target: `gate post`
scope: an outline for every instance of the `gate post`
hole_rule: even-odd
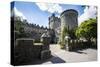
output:
[[[70,37],[69,36],[65,36],[65,48],[68,52],[70,49]]]
[[[51,57],[51,51],[49,49],[50,39],[50,35],[48,33],[44,33],[41,37],[41,41],[43,44],[41,54],[41,59],[43,60],[47,59]]]

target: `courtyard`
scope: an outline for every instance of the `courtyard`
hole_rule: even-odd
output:
[[[64,63],[77,62],[81,62],[92,61],[96,61],[97,59],[97,49],[87,48],[89,49],[80,50],[71,52],[60,49],[60,46],[55,44],[51,44],[53,45],[50,45],[50,49],[52,53],[52,57],[46,62],[42,63],[45,64],[49,64],[60,63]]]
[[[32,61],[24,64],[27,65],[40,64],[40,65],[43,64],[51,64],[64,63],[68,63],[81,62],[86,62],[93,61],[97,61],[97,49],[89,48],[81,50],[75,51],[68,51],[60,49],[60,46],[56,44],[50,44],[51,56],[52,54],[51,58],[45,60],[35,59]]]

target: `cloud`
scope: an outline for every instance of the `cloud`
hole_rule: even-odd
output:
[[[79,26],[83,21],[90,19],[88,18],[96,18],[97,14],[97,10],[96,6],[86,6],[84,10],[84,12],[78,19]]]
[[[16,16],[14,17],[18,16],[22,18],[22,19],[26,19],[26,18],[23,14],[23,13],[19,11],[16,7],[14,7],[11,13],[11,16]]]
[[[51,13],[58,12],[56,13],[61,13],[62,11],[62,7],[58,4],[50,3],[52,4],[48,3],[36,3],[36,5],[41,9],[39,10],[46,11],[47,11]]]

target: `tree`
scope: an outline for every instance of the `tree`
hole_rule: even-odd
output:
[[[64,48],[65,46],[65,36],[69,36],[71,39],[75,39],[76,37],[75,33],[76,29],[77,28],[71,29],[69,29],[69,26],[64,26],[62,32],[61,30],[61,35],[60,39],[61,37],[60,44],[61,42],[61,47]]]
[[[26,20],[22,21],[21,20],[19,16],[17,20],[15,17],[16,20],[14,22],[14,29],[15,39],[20,38],[24,38],[22,37],[26,38],[24,37],[29,37],[29,33],[25,32],[24,27],[24,26],[28,25],[27,24]],[[12,18],[12,20],[13,20],[13,19]]]
[[[81,25],[77,28],[76,33],[76,35],[78,38],[82,37],[88,40],[91,40],[91,38],[97,38],[97,19],[92,19],[94,18],[90,19],[81,23]]]
[[[64,41],[65,36],[68,35],[68,28],[66,27],[64,27],[62,31],[62,40]]]
[[[70,38],[72,39],[76,39],[76,35],[75,34],[76,28],[69,30],[68,33]]]

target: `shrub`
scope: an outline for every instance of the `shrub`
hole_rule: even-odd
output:
[[[61,42],[60,47],[61,49],[65,49],[65,47],[64,42]]]
[[[33,42],[37,43],[41,43],[40,39],[35,39],[35,41]]]

